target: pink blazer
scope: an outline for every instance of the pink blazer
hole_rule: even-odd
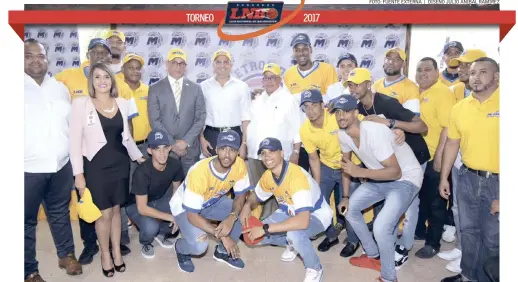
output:
[[[70,145],[70,158],[74,176],[84,172],[83,165],[83,156],[91,161],[96,154],[107,142],[100,121],[98,114],[90,97],[78,97],[73,100],[72,105],[72,110],[69,135]],[[123,134],[122,143],[126,148],[131,159],[136,160],[143,156],[134,141],[129,130],[128,119],[129,105],[127,100],[119,97],[116,102],[123,118]]]

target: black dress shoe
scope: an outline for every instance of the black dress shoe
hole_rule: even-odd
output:
[[[318,246],[318,250],[321,252],[326,252],[332,247],[338,244],[339,242],[338,238],[334,239],[333,241],[329,241],[328,237],[327,239],[326,237]]]
[[[357,245],[347,242],[346,246],[341,250],[340,255],[342,257],[346,258],[351,256],[356,252],[359,247],[360,243],[356,244]]]
[[[460,274],[458,274],[458,275],[445,278],[440,281],[443,282],[463,282],[464,280],[463,281],[463,276]]]
[[[124,245],[120,245],[121,253],[122,256],[125,256],[131,253],[131,249],[128,247]]]
[[[415,253],[415,256],[422,259],[429,259],[434,257],[439,251],[438,249],[434,249],[434,248],[428,245],[425,245],[424,247],[419,250]]]
[[[85,265],[89,264],[93,261],[93,257],[99,252],[99,248],[96,244],[94,248],[84,248],[82,252],[79,257],[78,261],[81,265]]]

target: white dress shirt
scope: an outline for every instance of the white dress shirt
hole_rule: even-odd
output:
[[[206,125],[219,128],[241,126],[242,122],[250,120],[251,91],[246,83],[232,76],[229,81],[227,81],[223,87],[216,80],[214,75],[200,84],[204,95],[207,115],[206,116]]]
[[[253,100],[251,104],[251,120],[247,130],[247,141],[248,157],[254,159],[259,159],[257,153],[260,144],[265,138],[270,137],[276,138],[280,140],[283,148],[285,160],[288,160],[293,151],[293,143],[301,143],[299,132],[301,125],[299,103],[287,88],[280,87],[269,96],[265,90]]]
[[[69,160],[69,120],[71,112],[71,105],[69,92],[65,85],[46,75],[43,82],[40,87],[29,75],[25,74],[24,83],[24,171],[31,173],[55,173],[61,169]]]
[[[179,86],[180,92],[180,94],[183,88],[183,75],[179,80],[175,79],[169,75],[168,74],[168,78],[171,88],[173,91],[174,92],[176,85],[177,80],[179,82]],[[176,95],[176,93],[174,93],[172,94]]]
[[[326,105],[333,99],[339,96],[346,94],[350,94],[349,89],[345,87],[344,88],[343,82],[336,82],[328,87],[326,95],[323,96],[324,104]]]

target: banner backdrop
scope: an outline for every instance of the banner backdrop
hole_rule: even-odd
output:
[[[25,25],[25,39],[34,38],[43,44],[46,49],[49,63],[48,68],[49,75],[53,76],[64,69],[74,67],[80,67],[81,61],[80,62],[79,38],[77,25],[69,26],[57,25],[53,26],[49,25]]]
[[[294,64],[292,53],[291,40],[297,33],[304,32],[311,37],[313,52],[312,56],[314,60],[327,62],[335,66],[340,55],[347,52],[352,53],[357,58],[359,65],[370,69],[375,80],[385,75],[382,69],[385,51],[393,47],[401,47],[405,50],[407,26],[403,25],[389,26],[293,26],[283,27],[261,36],[243,41],[230,42],[219,39],[215,26],[183,26],[143,25],[118,25],[117,29],[125,33],[128,52],[139,54],[144,57],[146,64],[144,68],[143,81],[149,84],[154,83],[167,75],[164,63],[167,58],[168,51],[173,48],[182,48],[187,54],[187,77],[191,80],[199,83],[213,75],[211,60],[212,55],[217,49],[224,48],[229,50],[233,58],[233,75],[249,84],[252,90],[262,86],[261,72],[266,63],[271,62],[279,64],[284,70]],[[224,27],[225,33],[239,34],[257,30],[257,27],[248,27]]]

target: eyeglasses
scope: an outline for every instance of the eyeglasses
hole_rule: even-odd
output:
[[[278,76],[263,76],[263,81],[274,81],[277,77]]]
[[[177,67],[180,66],[178,67],[182,67],[186,66],[186,63],[185,62],[181,62],[179,63],[175,61],[172,62],[173,66]]]

